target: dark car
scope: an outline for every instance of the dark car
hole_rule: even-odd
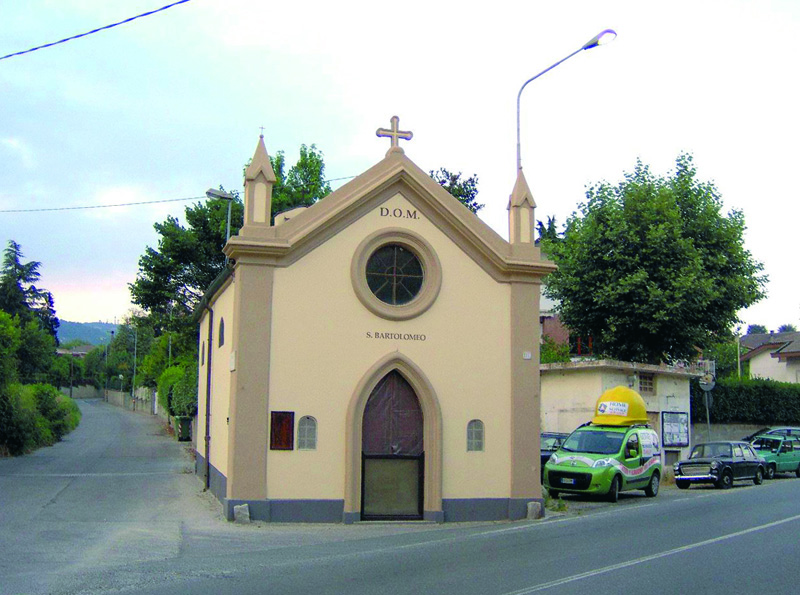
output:
[[[765,427],[752,434],[742,438],[743,441],[752,442],[756,437],[768,435],[791,436],[800,437],[800,427],[775,427],[773,428]]]
[[[542,432],[541,435],[540,449],[541,455],[541,481],[544,482],[544,473],[545,465],[553,453],[557,451],[564,441],[569,437],[569,433]]]
[[[717,488],[724,489],[730,488],[734,481],[750,480],[757,485],[762,483],[766,467],[765,460],[757,455],[749,443],[736,441],[700,443],[693,448],[689,458],[678,462],[673,466],[676,486],[681,489],[685,489],[694,483],[713,483]]]

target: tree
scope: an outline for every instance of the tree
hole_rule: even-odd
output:
[[[748,326],[746,334],[764,334],[768,333],[766,326],[759,324],[752,324]]]
[[[797,331],[796,327],[792,324],[788,323],[780,326],[777,331],[778,333],[789,332],[797,332]]]
[[[593,337],[595,351],[617,359],[655,363],[677,359],[689,359],[719,336],[725,336],[737,320],[737,312],[763,298],[766,277],[760,274],[763,268],[743,246],[744,217],[740,210],[721,215],[722,199],[712,183],[698,181],[691,156],[682,154],[677,160],[675,173],[665,178],[655,176],[641,161],[616,187],[604,182],[587,190],[587,201],[569,218],[563,242],[544,241],[544,250],[560,268],[547,278],[547,295],[558,301],[562,321],[575,333]]]
[[[556,222],[556,218],[553,216],[548,216],[546,225],[541,221],[537,221],[538,242],[541,243],[542,241],[549,242],[557,242],[561,241],[561,234],[557,231]]]
[[[57,341],[57,330],[59,326],[59,321],[55,314],[53,299],[50,292],[37,288],[34,284],[40,280],[39,270],[41,263],[37,261],[22,262],[23,256],[21,246],[10,239],[7,248],[3,251],[2,266],[0,270],[0,310],[19,317],[21,321],[26,322],[36,318],[39,322],[40,327],[44,329]]]
[[[305,207],[310,206],[331,192],[330,184],[325,180],[325,166],[322,152],[313,144],[308,148],[304,143],[300,148],[300,157],[296,164],[284,175],[285,163],[285,156],[283,151],[278,151],[275,156],[270,159],[277,181],[273,186],[271,217],[273,224],[275,215],[298,207]]]
[[[477,203],[476,197],[478,193],[478,177],[474,173],[471,177],[461,180],[462,173],[452,173],[445,168],[441,168],[437,171],[430,171],[431,178],[438,183],[453,196],[456,198],[473,213],[478,214],[476,213],[486,205]]]

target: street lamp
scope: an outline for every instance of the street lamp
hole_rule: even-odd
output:
[[[226,245],[230,237],[230,230],[231,208],[232,203],[235,198],[234,194],[212,188],[209,188],[206,192],[206,196],[210,199],[220,199],[228,201],[226,231]]]
[[[523,90],[529,83],[543,75],[570,58],[582,51],[591,49],[600,45],[604,45],[614,40],[617,34],[613,29],[605,29],[578,49],[525,82],[520,89],[517,98],[517,122],[517,169],[521,170],[520,133],[520,98]]]

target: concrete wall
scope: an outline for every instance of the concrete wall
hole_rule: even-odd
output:
[[[104,390],[95,388],[93,385],[84,385],[80,386],[72,386],[72,398],[77,399],[100,399],[104,398]],[[70,387],[61,387],[60,392],[65,395],[70,396]]]

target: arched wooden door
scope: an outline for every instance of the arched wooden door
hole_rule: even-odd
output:
[[[362,424],[362,502],[361,518],[365,520],[392,519],[421,519],[423,515],[424,452],[423,435],[423,414],[417,397],[412,387],[395,369],[382,378],[371,393],[365,408]]]

